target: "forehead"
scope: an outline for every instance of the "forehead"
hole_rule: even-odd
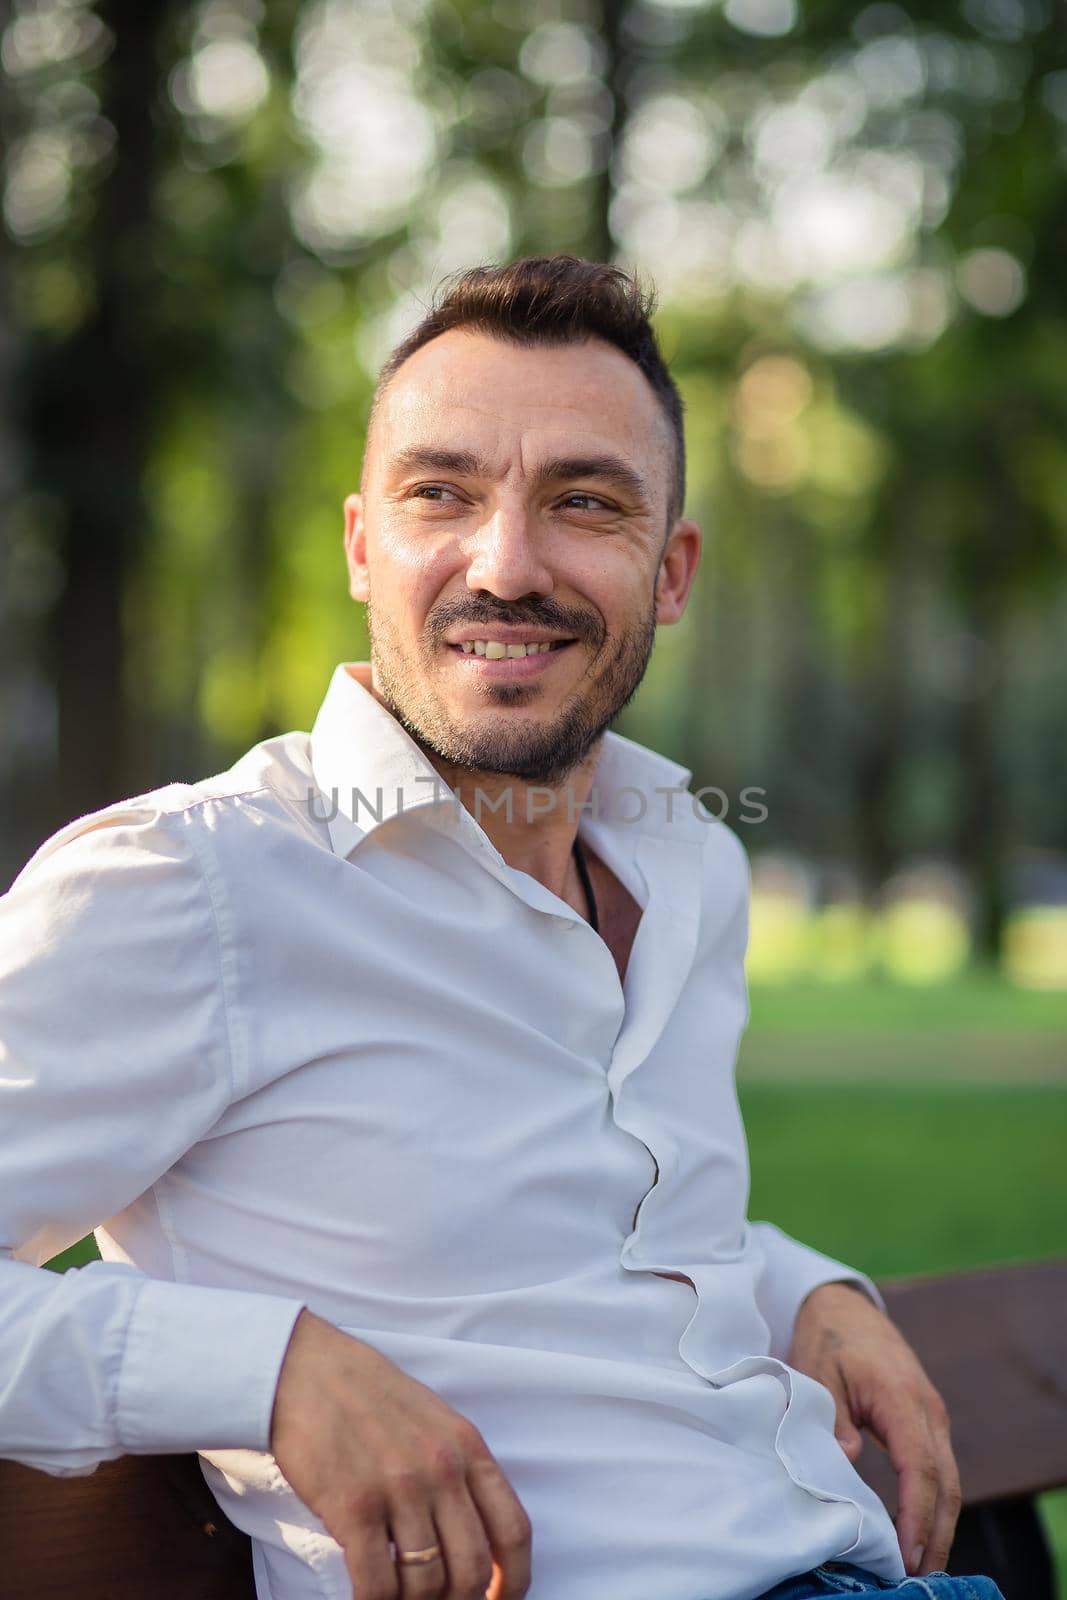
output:
[[[401,366],[381,396],[375,426],[377,452],[384,466],[390,455],[417,443],[475,444],[502,457],[521,451],[577,446],[613,450],[646,467],[651,478],[667,470],[664,449],[670,450],[669,426],[651,386],[635,363],[608,342],[593,338],[557,346],[522,346],[465,329],[454,329],[426,343]]]

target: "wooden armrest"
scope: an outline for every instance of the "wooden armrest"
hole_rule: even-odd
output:
[[[255,1600],[250,1541],[221,1514],[201,1472],[197,1455],[129,1456],[102,1463],[88,1476],[58,1477],[0,1459],[0,1600],[192,1600]]]

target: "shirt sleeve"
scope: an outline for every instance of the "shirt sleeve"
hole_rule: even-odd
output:
[[[0,900],[0,1455],[60,1476],[91,1473],[99,1462],[125,1454],[220,1448],[267,1449],[276,1381],[302,1301],[157,1279],[126,1263],[98,1262],[57,1275],[42,1264],[132,1203],[202,1137],[234,1098],[226,954],[193,817],[164,813],[149,799],[89,814],[45,841]]]
[[[785,1361],[791,1342],[797,1313],[805,1297],[820,1284],[838,1281],[849,1282],[866,1294],[881,1311],[888,1311],[879,1289],[867,1275],[796,1240],[770,1221],[750,1221],[745,1225],[761,1249],[764,1265],[757,1283],[756,1298],[759,1311],[767,1323],[771,1334],[771,1355]],[[745,993],[745,1026],[751,1013],[744,964],[748,944],[751,895],[751,871],[747,852],[740,838],[731,831],[730,844],[739,861],[739,871],[743,882],[738,913],[732,928],[730,944],[739,982]]]

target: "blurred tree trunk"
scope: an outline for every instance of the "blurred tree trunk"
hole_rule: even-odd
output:
[[[883,884],[899,864],[902,847],[901,831],[895,816],[895,800],[908,749],[908,676],[913,648],[911,633],[918,556],[913,519],[916,515],[901,485],[897,492],[897,504],[885,507],[886,525],[883,549],[885,593],[881,623],[869,677],[856,758],[857,836],[861,867],[870,885]]]
[[[606,52],[604,82],[612,97],[612,117],[607,139],[608,147],[603,168],[594,185],[594,207],[588,223],[586,248],[590,259],[607,262],[612,260],[615,248],[609,220],[610,208],[614,193],[614,177],[612,165],[626,118],[625,90],[627,66],[622,38],[622,23],[625,7],[621,0],[602,0],[599,35]]]
[[[115,40],[101,77],[101,112],[116,132],[113,168],[100,185],[85,242],[95,291],[93,312],[69,339],[36,353],[29,370],[30,433],[35,484],[62,500],[66,513],[60,546],[67,579],[55,614],[49,649],[58,698],[58,815],[49,820],[50,828],[143,787],[138,752],[131,748],[126,687],[123,604],[125,578],[145,529],[144,468],[160,386],[165,377],[154,358],[152,204],[159,135],[155,109],[158,101],[163,39],[174,9],[163,2],[146,7],[137,0],[104,0],[97,10]]]
[[[11,254],[6,235],[0,232],[0,818],[0,893],[35,844],[35,795],[40,792],[40,775],[29,770],[22,724],[23,687],[33,667],[34,653],[33,629],[20,604],[17,585],[16,510],[22,475],[21,447],[10,406],[15,355],[15,340],[11,299]],[[6,136],[12,123],[0,74],[0,127]],[[0,5],[0,28],[6,20],[6,8]]]
[[[1000,772],[997,757],[996,703],[999,684],[992,681],[972,684],[960,707],[957,727],[962,799],[956,818],[955,856],[963,865],[976,892],[976,942],[982,956],[993,957],[999,947],[1005,911],[1003,878],[1009,850],[1002,815],[1011,785]],[[1008,396],[978,434],[979,456],[986,464],[990,492],[986,515],[969,526],[967,539],[960,541],[959,560],[965,618],[971,636],[988,650],[995,669],[1001,668],[1012,598],[1011,581],[1019,547],[1025,543],[1027,515],[1004,464],[1013,428],[1025,429],[1026,418],[1015,418],[1014,397]],[[974,666],[981,675],[983,668],[980,658]]]
[[[17,319],[13,303],[15,251],[7,231],[0,227],[0,893],[4,890],[49,829],[42,811],[42,799],[54,786],[54,745],[50,693],[44,669],[39,613],[48,588],[47,560],[28,535],[22,514],[27,475],[27,462],[16,398],[19,345]],[[0,145],[10,150],[20,129],[18,111],[8,78],[0,71]],[[11,5],[0,0],[0,34],[11,20]]]

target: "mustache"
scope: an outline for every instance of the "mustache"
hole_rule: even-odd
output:
[[[517,602],[507,606],[489,599],[481,600],[474,596],[440,606],[428,620],[427,631],[434,642],[439,642],[450,629],[460,626],[492,625],[525,626],[547,629],[596,644],[602,641],[603,627],[599,618],[560,606],[549,598],[528,602]]]

